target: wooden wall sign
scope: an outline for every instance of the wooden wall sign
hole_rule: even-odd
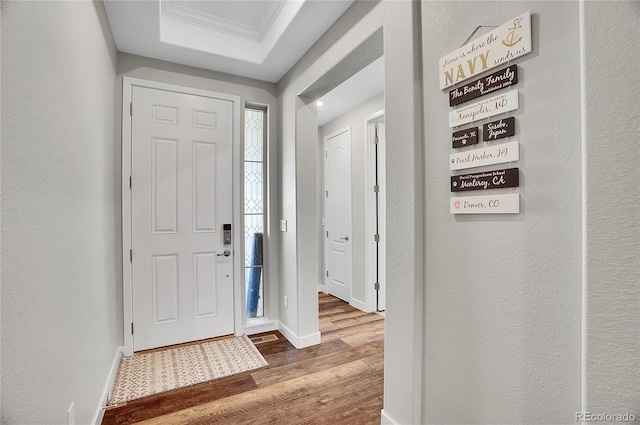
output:
[[[449,116],[449,126],[454,127],[475,121],[518,109],[518,90],[513,90],[502,94],[450,111]]]
[[[478,143],[478,127],[472,127],[452,133],[452,148],[458,148],[473,145]]]
[[[519,194],[502,194],[498,195],[489,195],[462,197],[450,197],[450,214],[496,214],[501,213],[516,214],[520,212],[520,199]]]
[[[518,83],[518,72],[517,65],[511,65],[511,66],[495,72],[487,76],[453,89],[449,93],[449,105],[454,106],[479,97],[513,85]]]
[[[483,132],[483,141],[491,141],[513,136],[515,133],[515,117],[506,118],[484,124],[482,128]]]
[[[473,40],[455,51],[439,59],[439,75],[440,89],[444,89],[453,85],[459,83],[528,53],[532,52],[532,37],[530,12],[526,12],[490,32]]]
[[[467,150],[463,152],[451,154],[449,160],[450,171],[497,164],[518,161],[519,159],[519,141],[510,142],[479,149]]]
[[[511,168],[480,173],[451,176],[451,192],[456,192],[472,190],[485,190],[501,188],[519,187],[519,168]]]

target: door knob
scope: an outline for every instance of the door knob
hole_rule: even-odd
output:
[[[346,236],[339,239],[347,241],[350,239],[348,238],[350,237]]]
[[[231,251],[229,250],[225,250],[223,253],[219,254],[216,255],[218,256],[222,256],[229,257],[231,255]]]

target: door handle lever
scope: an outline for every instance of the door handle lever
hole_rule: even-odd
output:
[[[219,254],[216,255],[218,256],[222,256],[229,257],[231,255],[231,251],[229,250],[225,250],[223,253]]]
[[[348,241],[349,239],[349,237],[347,236],[339,238],[342,240]]]

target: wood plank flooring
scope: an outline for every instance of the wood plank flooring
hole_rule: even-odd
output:
[[[328,424],[379,424],[383,400],[384,318],[376,313],[364,313],[329,295],[319,293],[320,328],[323,342],[319,345],[298,350],[276,331],[251,336],[277,335],[278,340],[265,342],[255,345],[270,365],[265,368],[145,398],[107,409],[101,425],[154,424]]]

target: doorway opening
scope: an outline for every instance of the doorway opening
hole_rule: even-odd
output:
[[[321,237],[323,241],[324,265],[319,291],[336,296],[364,312],[385,311],[386,205],[385,150],[384,101],[384,94],[380,94],[337,119],[319,127],[319,140],[323,141],[322,161],[323,187],[321,193],[323,203]],[[347,123],[349,127],[334,130]],[[346,145],[340,150],[341,143]]]

